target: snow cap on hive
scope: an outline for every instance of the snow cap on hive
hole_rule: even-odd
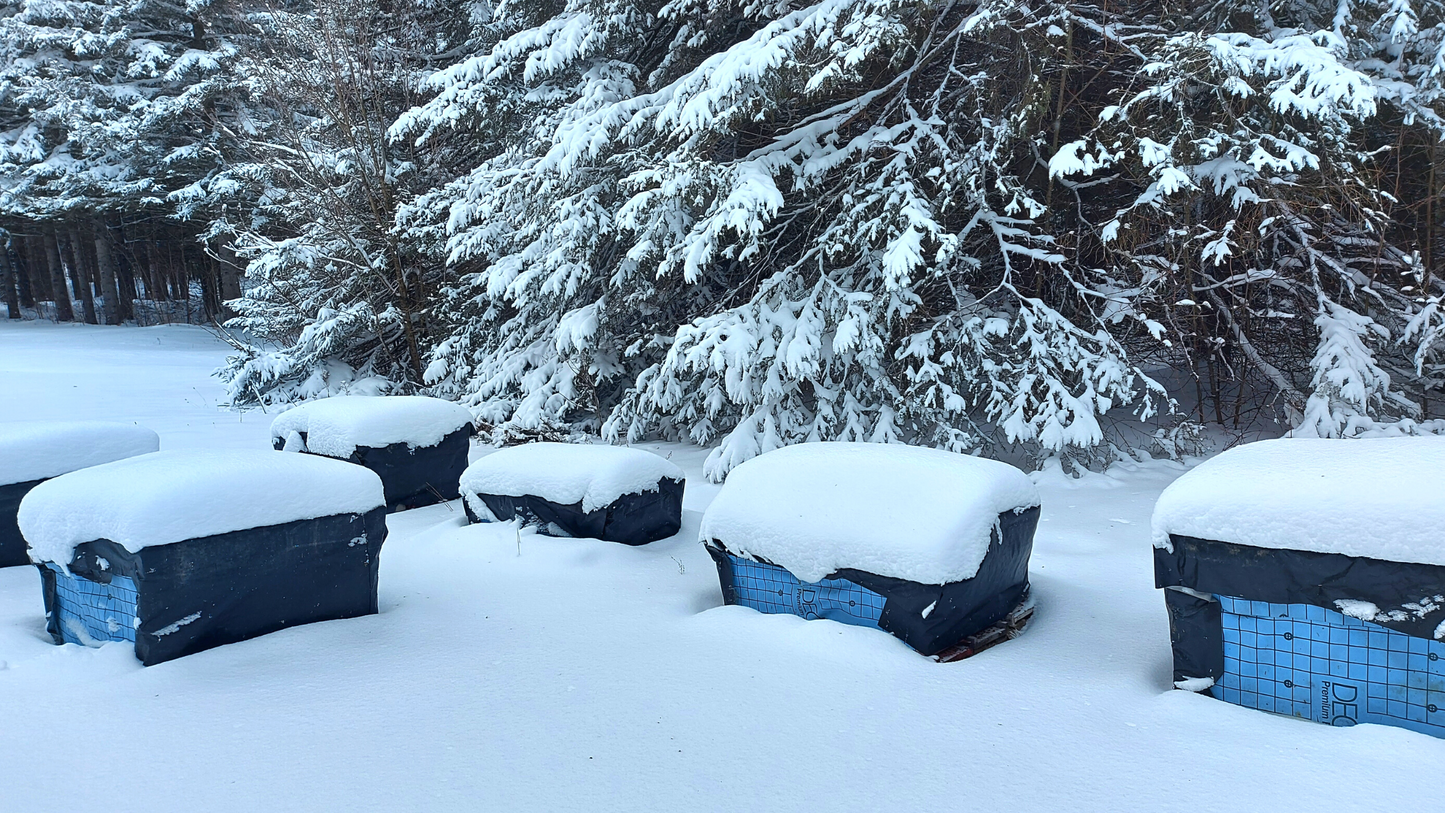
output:
[[[736,555],[765,560],[786,569],[803,581],[816,582],[844,567],[925,584],[945,584],[973,578],[986,555],[1001,514],[1040,505],[1037,489],[1025,472],[1002,462],[933,449],[891,444],[827,442],[795,445],[763,454],[736,467],[702,519],[701,540],[717,542]]]
[[[0,486],[46,479],[85,468],[156,451],[159,447],[159,438],[153,430],[131,424],[96,421],[22,421],[18,422],[0,422]]]
[[[364,467],[331,458],[263,450],[217,451],[183,450],[147,454],[62,475],[35,486],[21,502],[17,520],[34,562],[71,563],[76,545],[107,539],[131,551],[247,529],[341,514],[361,514],[385,505],[381,478]]]
[[[469,410],[454,402],[423,396],[336,396],[301,404],[281,414],[271,423],[270,432],[273,441],[282,440],[287,451],[306,451],[331,457],[348,458],[360,447],[381,448],[402,442],[413,448],[429,448],[437,445],[448,435],[472,424],[473,418]]]
[[[1172,551],[1171,535],[1268,548],[1340,554],[1402,562],[1445,565],[1445,503],[1440,490],[1445,480],[1445,438],[1407,437],[1351,440],[1294,438],[1261,441],[1233,448],[1199,465],[1166,488],[1157,502],[1152,521],[1153,546]]]
[[[685,475],[679,467],[661,456],[639,449],[607,445],[542,442],[505,448],[491,453],[471,464],[460,478],[461,491],[475,512],[485,515],[485,507],[474,499],[477,494],[519,497],[535,496],[559,505],[580,505],[585,513],[607,506],[625,495],[658,490],[662,479],[682,481]]]

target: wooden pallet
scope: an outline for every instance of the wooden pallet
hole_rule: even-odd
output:
[[[1022,633],[1034,613],[1035,605],[1031,595],[1026,593],[1022,600],[1005,618],[988,628],[964,639],[958,644],[933,656],[932,659],[940,663],[950,663],[966,659],[1000,643],[1016,638]]]

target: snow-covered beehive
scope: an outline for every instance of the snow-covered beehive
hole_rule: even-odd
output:
[[[473,463],[462,476],[461,487],[469,518],[474,522],[520,518],[569,535],[639,545],[676,535],[681,526],[681,510],[685,476],[679,467],[662,457],[643,450],[615,446],[557,443],[535,443],[498,450]]]
[[[134,642],[137,658],[148,665],[300,624],[377,612],[378,557],[386,535],[383,489],[378,476],[363,467],[322,457],[257,450],[217,452],[187,451],[151,453],[62,475],[34,487],[21,503],[18,522],[41,574],[48,628],[57,643]]]
[[[1287,439],[1251,443],[1222,453],[1179,478],[1159,498],[1152,522],[1157,587],[1164,588],[1173,644],[1175,685],[1245,706],[1337,725],[1375,721],[1445,737],[1445,504],[1440,489],[1445,480],[1445,438],[1396,438],[1351,440]]]
[[[786,613],[884,629],[925,655],[936,655],[1002,620],[1024,600],[1028,589],[1028,565],[1040,504],[1036,488],[1024,472],[1000,462],[942,451],[894,444],[808,443],[768,452],[735,468],[702,520],[701,537],[718,566],[725,601],[772,613]]]
[[[458,404],[440,399],[420,396],[339,396],[304,403],[279,415],[271,424],[272,443],[277,450],[304,452],[349,461],[366,467],[379,474],[385,487],[387,506],[393,510],[420,507],[458,498],[458,479],[466,467],[474,426],[471,412]]]
[[[156,451],[159,447],[158,435],[149,429],[129,424],[92,421],[26,421],[0,423],[0,567],[30,564],[24,540],[16,523],[16,513],[22,499],[38,484],[48,479],[84,468]]]

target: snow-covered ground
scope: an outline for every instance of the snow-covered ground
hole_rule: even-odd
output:
[[[655,446],[689,473],[684,529],[678,537],[641,548],[516,534],[510,527],[466,526],[457,503],[392,515],[381,570],[381,615],[298,628],[143,669],[127,646],[55,647],[44,633],[38,577],[30,567],[0,573],[0,811],[207,811],[655,811],[1166,810],[1305,811],[1426,809],[1445,800],[1436,772],[1445,759],[1445,741],[1375,725],[1336,729],[1235,707],[1169,688],[1170,650],[1162,597],[1153,589],[1149,519],[1154,498],[1183,468],[1160,462],[1078,481],[1039,477],[1044,506],[1031,573],[1040,609],[1026,635],[961,663],[935,665],[881,632],[722,607],[713,565],[695,538],[701,512],[718,490],[700,479],[702,450]],[[112,328],[0,323],[0,419],[55,418],[135,420],[160,432],[163,447],[267,448],[271,415],[218,410],[219,385],[209,375],[226,348],[200,327]]]

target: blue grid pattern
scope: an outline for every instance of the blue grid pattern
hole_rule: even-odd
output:
[[[827,579],[814,583],[802,582],[786,569],[726,554],[733,567],[737,603],[765,613],[797,615],[807,619],[825,618],[853,625],[876,628],[886,601],[884,597],[853,582],[842,579]]]
[[[1274,604],[1221,596],[1226,673],[1211,691],[1215,697],[1240,705],[1340,726],[1367,722],[1391,725],[1445,738],[1445,643],[1411,636],[1323,608],[1304,604]]]
[[[130,577],[114,576],[109,584],[102,584],[67,573],[51,563],[47,567],[54,572],[56,581],[56,613],[63,640],[67,643],[94,645],[111,641],[135,641],[138,598],[136,586]]]

